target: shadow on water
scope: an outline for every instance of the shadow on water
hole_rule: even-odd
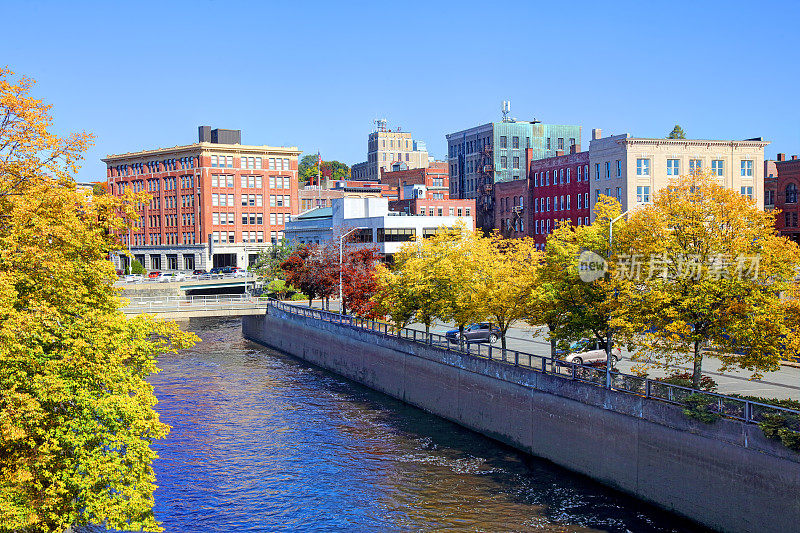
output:
[[[160,402],[156,408],[173,430],[168,438],[158,443],[156,513],[167,531],[493,531],[682,533],[706,531],[700,527],[540,459],[535,458],[299,360],[242,339],[239,319],[196,319],[187,326],[204,340],[194,348],[160,360],[162,371],[151,379]]]

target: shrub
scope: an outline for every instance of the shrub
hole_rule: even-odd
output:
[[[293,294],[290,298],[291,301],[295,301],[308,300],[308,296],[300,292],[298,292]]]
[[[758,424],[765,436],[771,439],[780,440],[782,444],[788,448],[796,451],[800,451],[800,434],[791,427],[798,427],[798,417],[793,415],[792,414],[768,414],[764,415],[764,420]]]
[[[687,416],[708,424],[712,423],[720,418],[719,413],[710,408],[715,401],[713,398],[702,394],[691,394],[684,399],[684,406],[683,413]]]
[[[134,274],[139,274],[143,275],[148,274],[146,270],[143,266],[138,260],[134,260],[131,265],[131,273]]]
[[[655,378],[654,380],[670,384],[692,388],[692,374],[688,372],[677,372],[677,371],[664,378]],[[717,385],[715,381],[708,376],[701,376],[700,385],[700,390],[711,392],[715,392],[717,389]]]

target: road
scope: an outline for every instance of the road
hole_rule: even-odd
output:
[[[780,370],[765,373],[760,380],[750,380],[751,373],[746,371],[736,371],[728,370],[722,373],[720,361],[709,354],[703,360],[703,374],[711,377],[718,384],[718,392],[725,394],[733,393],[771,398],[800,400],[800,367],[782,366]],[[510,328],[507,334],[507,348],[542,356],[550,356],[550,342],[546,339],[547,327],[533,327],[523,324]],[[617,365],[617,370],[629,374],[635,363],[631,361],[629,353],[623,349],[623,358]],[[431,325],[431,333],[443,334],[454,326],[438,322]],[[662,377],[668,373],[663,370],[651,366],[648,370],[648,377]],[[424,331],[424,325],[414,323],[407,327]],[[692,365],[686,364],[673,366],[690,372]],[[338,302],[330,301],[331,310],[338,310]],[[318,300],[313,306],[318,308],[322,305]]]

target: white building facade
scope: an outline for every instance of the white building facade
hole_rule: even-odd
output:
[[[473,228],[472,216],[438,216],[416,215],[389,211],[387,198],[342,198],[333,200],[331,208],[313,210],[294,217],[286,224],[285,237],[293,242],[318,244],[333,240],[338,241],[339,237],[351,231],[346,241],[376,247],[381,255],[390,257],[397,252],[408,242],[434,235],[441,227],[455,227],[460,221],[467,228]]]

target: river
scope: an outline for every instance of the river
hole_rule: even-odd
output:
[[[188,327],[203,339],[194,348],[160,358],[161,372],[152,377],[161,419],[173,427],[169,437],[158,442],[156,515],[168,532],[299,531],[355,531],[362,532],[426,531],[651,532],[698,532],[701,528],[544,461],[527,455],[291,357],[242,339],[239,319],[193,319]]]

